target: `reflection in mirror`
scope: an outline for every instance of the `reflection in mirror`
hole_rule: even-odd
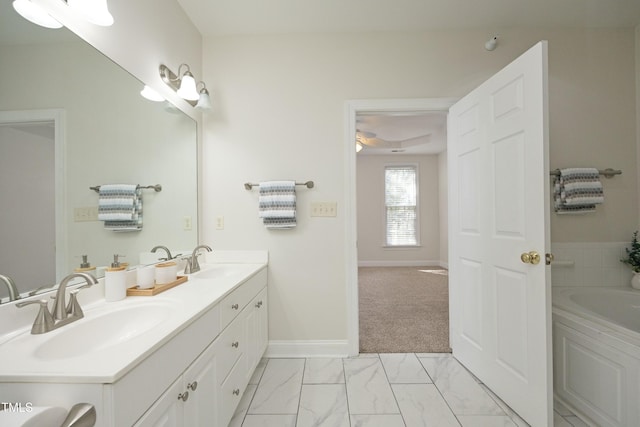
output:
[[[44,29],[27,22],[14,12],[9,1],[0,3],[0,71],[5,78],[0,80],[0,124],[0,165],[0,199],[3,205],[0,217],[0,274],[12,278],[22,295],[41,287],[51,286],[76,269],[84,267],[82,255],[94,267],[110,265],[114,254],[124,255],[123,261],[132,266],[142,262],[139,256],[161,243],[175,253],[195,247],[197,243],[197,165],[196,125],[193,120],[166,102],[153,103],[140,96],[143,84],[67,29]],[[162,192],[142,190],[142,227],[141,231],[121,232],[105,229],[104,222],[96,220],[99,194],[88,188],[105,184],[162,185]],[[8,301],[9,291],[0,285],[0,299]]]

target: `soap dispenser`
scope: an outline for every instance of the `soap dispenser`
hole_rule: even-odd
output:
[[[108,302],[118,301],[124,299],[126,296],[126,267],[121,265],[119,259],[122,255],[114,254],[114,260],[110,267],[107,268],[105,274],[105,300]]]
[[[91,266],[91,265],[88,261],[88,255],[82,255],[82,261],[79,267],[75,268],[73,272],[80,272],[89,273],[96,277],[96,267]]]

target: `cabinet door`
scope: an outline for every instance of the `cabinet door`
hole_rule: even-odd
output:
[[[186,371],[183,376],[183,388],[189,393],[188,398],[184,404],[184,418],[185,426],[192,427],[210,427],[214,425],[218,409],[217,405],[218,383],[216,373],[216,355],[214,351],[214,346],[210,345]]]
[[[268,333],[267,298],[267,291],[265,287],[248,305],[246,309],[245,326],[247,341],[246,361],[247,367],[247,381],[250,380],[254,370],[265,351],[268,338]]]
[[[179,397],[184,392],[183,388],[182,376],[167,389],[167,390],[142,417],[133,427],[182,427],[186,425],[183,423],[184,415],[183,413],[184,409],[183,400]]]

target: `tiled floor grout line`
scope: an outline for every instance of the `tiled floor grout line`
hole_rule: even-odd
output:
[[[347,391],[347,382],[346,373],[345,369],[344,362],[346,358],[342,358],[341,362],[342,368],[342,373],[344,380],[344,384],[345,396],[347,408],[347,413],[349,425],[351,427],[351,412],[349,402],[349,395]]]
[[[453,409],[450,405],[450,404],[445,398],[433,377],[431,376],[426,368],[422,362],[421,358],[419,358],[416,353],[416,358],[417,358],[420,364],[427,374],[438,393],[441,397],[453,415],[456,421],[459,425],[460,426],[462,426],[457,414],[453,411]]]
[[[402,421],[405,426],[406,427],[407,423],[405,418],[400,408],[400,403],[399,405],[398,399],[394,390],[393,389],[390,379],[384,364],[381,357],[380,358],[380,353],[378,353],[378,358],[379,360],[386,377],[388,383],[390,387],[400,415],[402,419]]]
[[[442,391],[423,363],[423,358],[418,357],[418,353],[408,353],[417,359],[422,369],[431,383],[405,381],[406,377],[402,374],[395,379],[399,382],[392,382],[388,369],[396,366],[391,359],[386,367],[379,352],[373,356],[367,356],[376,359],[381,366],[387,383],[391,390],[394,401],[398,409],[398,414],[385,413],[381,414],[376,413],[368,414],[352,414],[348,390],[348,385],[346,367],[347,360],[358,358],[342,357],[340,361],[340,368],[343,384],[334,378],[325,383],[322,379],[318,379],[313,372],[316,368],[310,367],[311,371],[307,372],[309,365],[309,358],[304,358],[302,365],[302,374],[297,397],[296,414],[282,414],[278,413],[268,414],[251,414],[250,410],[268,367],[273,359],[288,359],[286,358],[264,358],[263,368],[250,385],[246,387],[245,392],[252,388],[253,392],[246,404],[246,410],[239,425],[244,426],[249,416],[253,417],[251,423],[255,423],[255,416],[260,415],[270,416],[275,415],[295,415],[295,424],[297,426],[301,409],[302,395],[305,385],[320,385],[329,384],[340,385],[344,384],[344,389],[347,413],[347,426],[353,427],[352,415],[363,416],[400,415],[400,419],[405,427],[407,426],[407,420],[400,406],[397,393],[392,385],[430,384],[434,386],[438,394],[459,426],[464,426],[459,417],[463,414],[456,414],[451,406],[450,402],[446,400]],[[476,382],[490,398],[503,411],[502,415],[479,414],[471,415],[476,417],[485,416],[505,416],[515,426],[527,425],[520,416],[481,382],[477,378],[473,377]],[[575,415],[563,415],[554,408],[554,414],[561,419],[569,426],[575,426],[572,420]],[[313,382],[305,383],[305,378],[308,373],[312,374],[310,378]],[[339,371],[335,369],[334,374]],[[438,358],[443,356],[433,356]]]

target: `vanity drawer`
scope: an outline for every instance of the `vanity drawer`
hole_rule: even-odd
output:
[[[216,372],[218,373],[219,383],[223,382],[236,362],[246,350],[246,336],[243,322],[238,319],[225,329],[215,341],[213,345],[216,356]]]
[[[232,418],[245,390],[246,384],[245,376],[246,364],[246,355],[243,354],[234,366],[231,372],[222,384],[221,391],[221,397],[218,420],[220,426],[226,426]]]
[[[232,292],[224,298],[220,304],[221,320],[221,325],[223,328],[231,322],[254,297],[267,283],[267,269],[263,268],[252,277],[238,287]]]

